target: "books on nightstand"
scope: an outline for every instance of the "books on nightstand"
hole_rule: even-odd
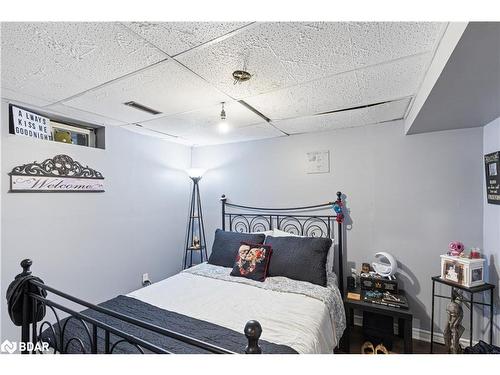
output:
[[[392,294],[388,292],[370,291],[362,291],[362,300],[365,302],[396,308],[408,309],[409,307],[407,298],[403,295],[399,294]]]

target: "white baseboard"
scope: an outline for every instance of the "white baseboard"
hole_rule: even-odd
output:
[[[417,328],[412,328],[412,338],[418,340],[430,343],[430,337],[431,335],[430,331]],[[444,337],[442,333],[438,332],[434,332],[434,343],[444,344]],[[362,317],[358,315],[354,315],[354,325],[358,326],[362,326]],[[467,338],[461,338],[460,342],[463,347],[468,347],[470,343]],[[477,343],[477,340],[473,340],[473,345]],[[397,323],[395,321],[395,325],[394,330],[397,327]]]

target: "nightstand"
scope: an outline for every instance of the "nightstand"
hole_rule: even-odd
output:
[[[385,306],[363,301],[364,300],[354,300],[346,298],[344,299],[344,303],[346,314],[346,321],[347,319],[346,329],[342,338],[342,348],[345,353],[349,353],[349,340],[351,328],[354,326],[354,311],[365,312],[370,312],[391,317],[398,321],[398,336],[404,340],[404,352],[409,354],[413,352],[412,332],[412,324],[413,316],[411,308],[407,309],[402,308]],[[402,290],[400,294],[405,294]]]

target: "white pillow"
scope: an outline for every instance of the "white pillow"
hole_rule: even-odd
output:
[[[251,232],[251,234],[263,234],[267,237],[268,236],[274,236],[273,231],[274,230],[269,230],[265,231]]]
[[[307,236],[302,236],[284,231],[274,228],[271,235],[274,237],[305,237]]]

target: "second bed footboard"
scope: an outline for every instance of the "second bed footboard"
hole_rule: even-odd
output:
[[[92,304],[44,284],[42,280],[32,274],[30,269],[32,262],[29,258],[20,262],[23,270],[15,279],[8,289],[9,313],[14,323],[21,326],[21,354],[32,354],[43,353],[42,349],[49,343],[54,353],[108,354],[119,353],[149,353],[172,354],[167,345],[161,345],[166,341],[179,343],[193,349],[187,352],[195,352],[219,354],[235,354],[239,352],[249,354],[261,354],[262,350],[259,344],[262,329],[258,321],[252,320],[247,322],[243,331],[246,338],[246,348],[239,350],[230,350],[196,338],[116,311],[99,305]],[[58,296],[57,301],[64,301],[83,306],[86,310],[79,312],[49,298],[50,294]],[[53,314],[52,320],[46,319],[46,314]]]

